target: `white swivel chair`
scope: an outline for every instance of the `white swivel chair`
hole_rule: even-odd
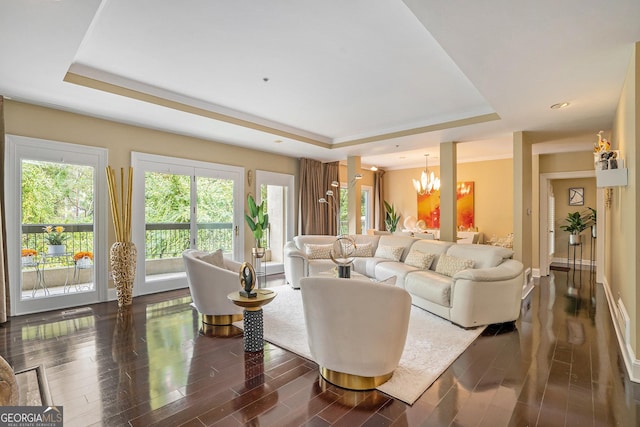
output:
[[[314,361],[319,365],[321,375],[329,382],[344,388],[359,390],[372,389],[387,381],[397,367],[404,349],[411,307],[411,298],[408,292],[399,287],[376,283],[366,280],[317,277],[308,277],[300,280],[300,284],[310,351]]]
[[[232,260],[224,259],[224,268],[213,265],[199,258],[208,253],[192,249],[183,252],[183,258],[190,291],[194,305],[202,315],[202,321],[207,324],[214,325],[227,325],[243,319],[242,308],[235,305],[227,298],[227,294],[240,289],[239,272],[241,264]]]

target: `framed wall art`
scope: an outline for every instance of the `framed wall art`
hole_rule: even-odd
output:
[[[569,206],[583,206],[584,204],[584,188],[582,187],[575,187],[573,188],[569,188]]]

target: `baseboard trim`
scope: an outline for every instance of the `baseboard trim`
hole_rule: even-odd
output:
[[[605,276],[603,284],[603,288],[606,296],[611,318],[616,334],[616,336],[630,380],[636,383],[640,383],[640,360],[638,360],[629,341],[629,333],[628,324],[629,318],[624,305],[621,300],[615,301],[607,280]]]

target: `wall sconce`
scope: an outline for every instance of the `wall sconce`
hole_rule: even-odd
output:
[[[610,208],[612,203],[613,188],[606,188],[605,191],[605,206],[606,208]]]

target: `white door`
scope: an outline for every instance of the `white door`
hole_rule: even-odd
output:
[[[107,164],[107,153],[105,149],[18,136],[7,135],[6,182],[5,203],[7,207],[7,241],[9,269],[11,279],[11,300],[12,314],[22,314],[90,304],[106,299],[106,267],[108,256],[106,245],[107,219],[105,168]]]
[[[134,170],[134,192],[132,209],[133,223],[132,227],[133,239],[138,251],[136,282],[134,289],[135,294],[145,294],[186,287],[187,283],[182,256],[183,250],[194,248],[209,252],[222,248],[226,258],[242,260],[243,252],[242,222],[243,206],[242,196],[244,168],[141,153],[132,153],[132,163]]]

